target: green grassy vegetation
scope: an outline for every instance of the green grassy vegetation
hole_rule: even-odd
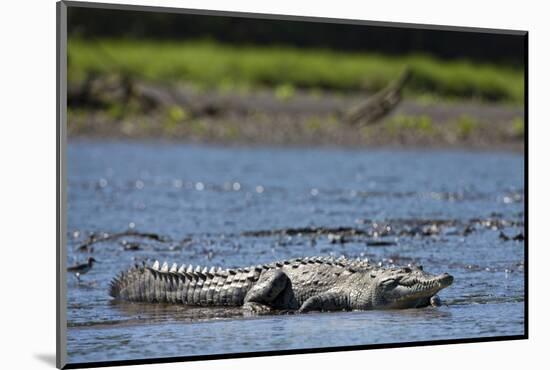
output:
[[[514,119],[512,123],[512,127],[513,135],[517,137],[523,138],[525,134],[524,119],[520,117],[518,117]]]
[[[285,83],[280,85],[275,88],[275,95],[278,99],[283,101],[291,99],[295,94],[295,89],[293,85],[288,83]]]
[[[467,139],[471,135],[479,128],[480,122],[475,118],[465,114],[460,116],[456,120],[455,125],[458,136],[462,139]]]
[[[326,50],[298,49],[286,47],[238,46],[223,45],[211,42],[190,42],[130,40],[84,40],[75,38],[68,41],[68,75],[70,83],[81,81],[90,73],[118,73],[153,82],[185,82],[200,88],[214,88],[223,91],[245,90],[258,87],[274,88],[276,96],[281,100],[291,99],[298,87],[312,90],[327,89],[346,92],[362,89],[376,91],[398,76],[405,66],[412,68],[412,78],[407,87],[406,93],[415,96],[433,94],[447,98],[470,98],[520,103],[524,100],[523,70],[495,65],[474,63],[466,60],[443,61],[424,55],[390,56],[375,54],[335,52]]]
[[[390,134],[395,135],[406,131],[409,132],[416,132],[425,135],[431,135],[434,131],[434,126],[431,117],[424,115],[406,115],[400,114],[390,118],[386,124],[386,126]]]

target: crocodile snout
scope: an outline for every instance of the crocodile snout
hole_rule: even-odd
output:
[[[454,279],[455,278],[451,275],[447,273],[444,273],[437,277],[441,285],[446,286],[444,287],[449,286],[453,283]]]

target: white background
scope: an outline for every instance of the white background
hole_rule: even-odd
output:
[[[2,349],[0,359],[3,368],[53,368],[55,352],[55,186],[56,182],[55,135],[55,0],[24,1],[3,1],[0,24],[1,52],[0,118],[2,132],[0,150],[1,192],[0,208],[2,216],[0,232],[0,310]],[[338,368],[440,368],[449,369],[494,368],[510,369],[533,368],[539,363],[548,363],[544,350],[548,350],[550,305],[548,283],[549,244],[546,236],[549,180],[547,159],[549,134],[548,110],[549,30],[548,13],[543,2],[478,0],[430,1],[354,1],[342,0],[329,2],[296,0],[254,1],[250,0],[154,1],[126,1],[136,4],[297,15],[497,28],[530,30],[529,96],[530,102],[529,137],[529,167],[530,339],[521,341],[332,353],[184,363],[186,369],[218,369],[230,367],[280,369],[285,367],[333,369]],[[171,369],[182,368],[182,363],[134,367]]]

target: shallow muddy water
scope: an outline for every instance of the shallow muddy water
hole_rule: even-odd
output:
[[[157,142],[133,143],[71,140],[68,149],[68,265],[85,261],[90,255],[100,262],[79,282],[68,275],[68,362],[83,362],[324,347],[524,334],[524,181],[523,156],[510,153],[422,151],[209,147]],[[244,316],[240,310],[192,309],[175,305],[114,303],[107,294],[109,281],[120,271],[146,259],[199,265],[232,267],[260,264],[290,257],[328,255],[365,258],[384,265],[422,264],[425,270],[435,273],[447,272],[455,276],[454,284],[440,293],[444,307],[388,311],[320,313],[297,315]]]

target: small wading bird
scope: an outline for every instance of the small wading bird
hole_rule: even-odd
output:
[[[80,276],[87,273],[93,267],[93,263],[94,263],[98,262],[93,257],[89,257],[87,263],[79,264],[72,266],[67,268],[67,271],[70,272],[74,273],[76,278],[80,283]]]

